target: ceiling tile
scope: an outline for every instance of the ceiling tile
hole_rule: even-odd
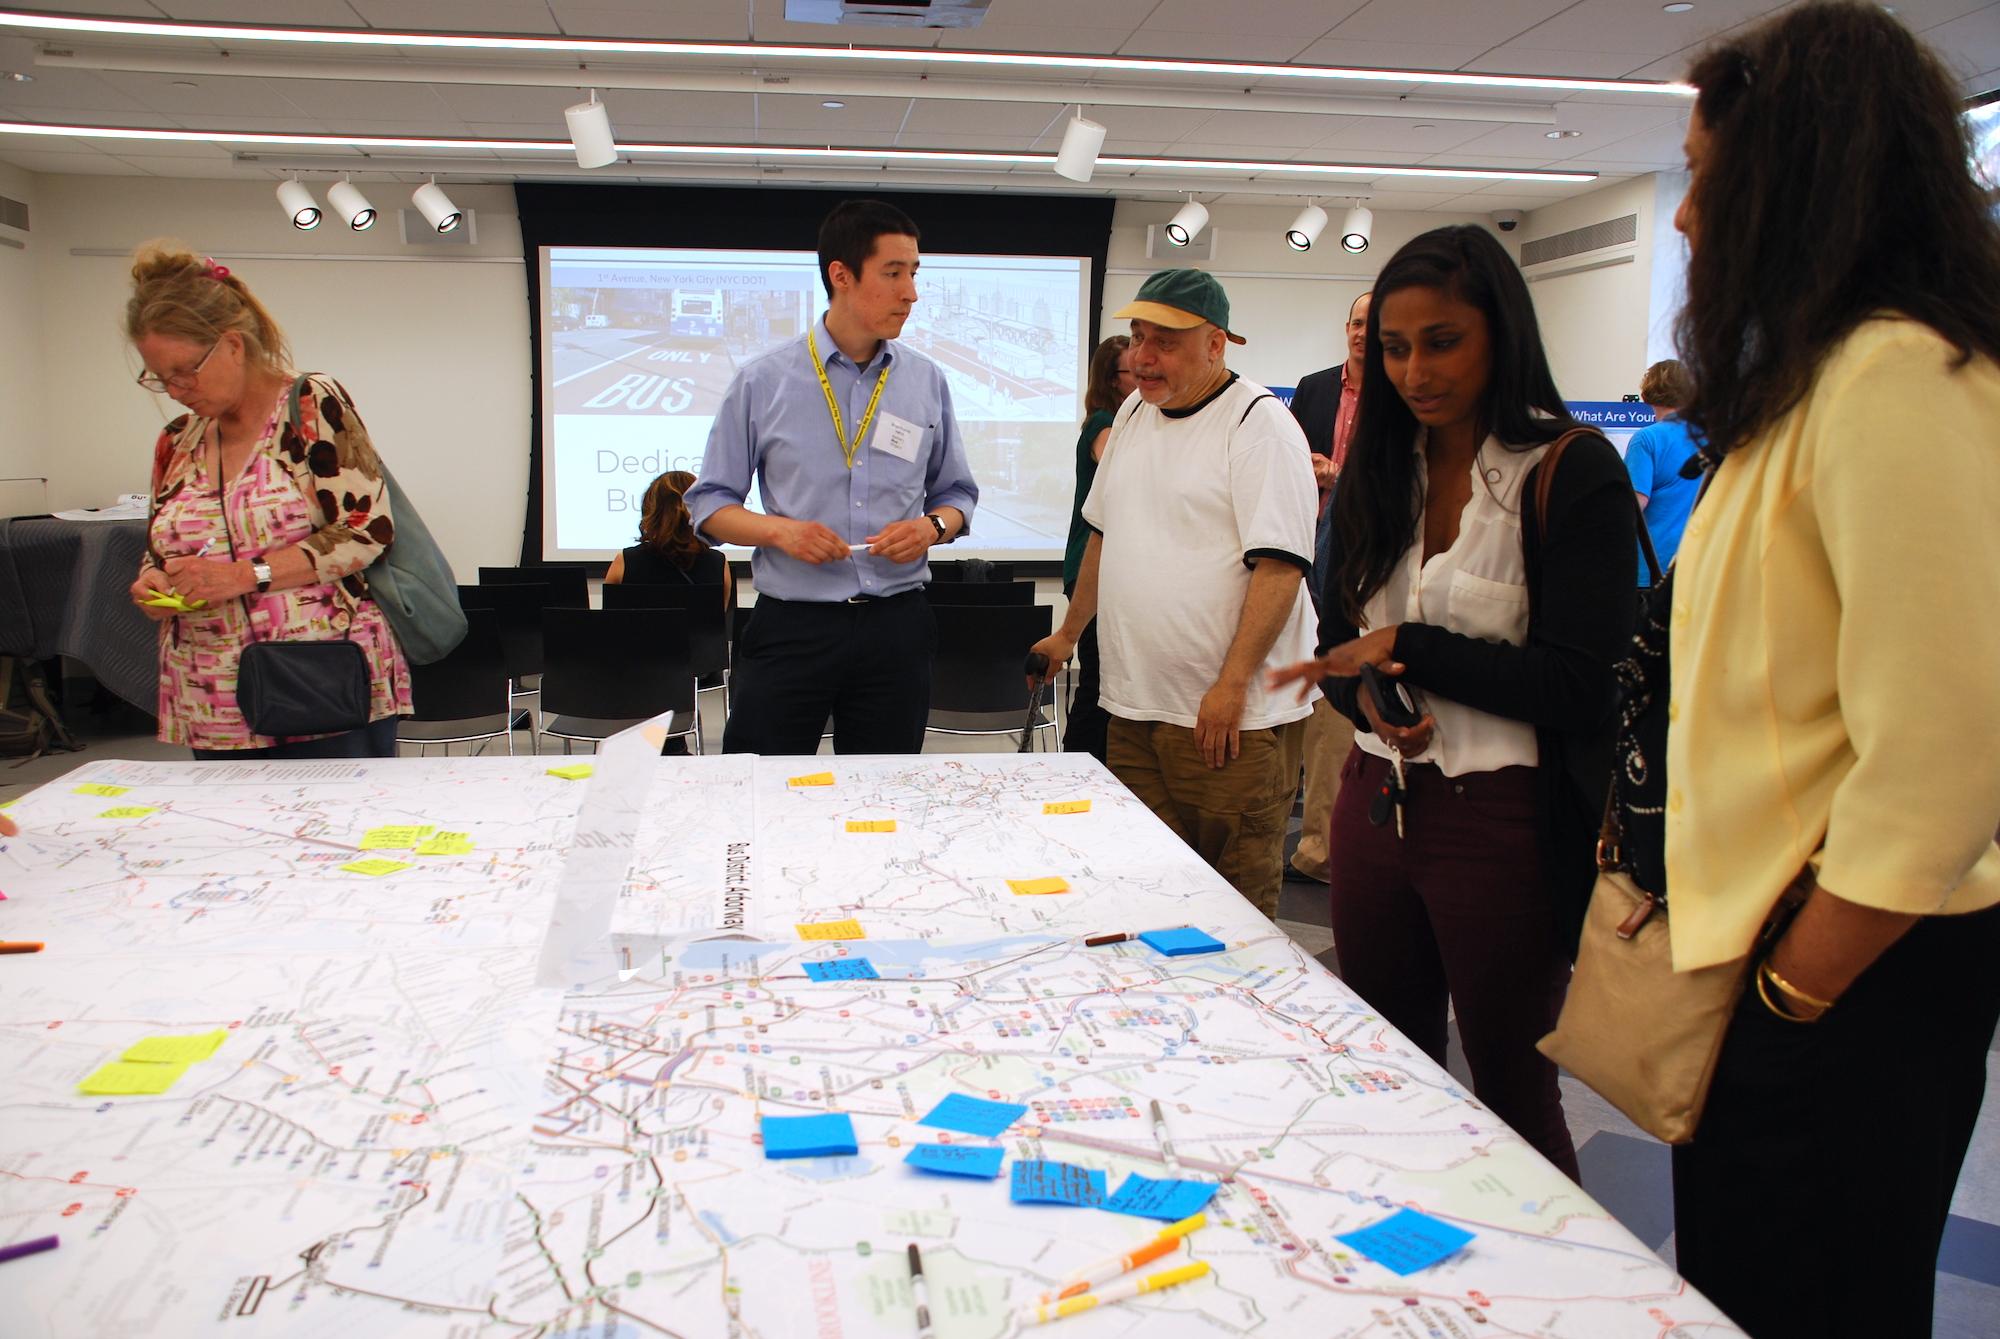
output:
[[[242,173],[227,155],[194,159],[182,157],[133,154],[121,154],[109,159],[145,175],[177,179],[197,178],[206,179],[241,179]],[[273,216],[277,226],[284,227],[284,220],[273,201]],[[324,183],[314,183],[322,191]]]
[[[1314,148],[1324,156],[1333,156],[1353,150],[1364,149],[1412,154],[1432,154],[1461,145],[1503,127],[1506,123],[1445,120],[1435,122],[1391,120],[1372,118],[1353,118],[1316,142]]]
[[[2000,4],[1940,25],[1925,32],[1922,38],[1963,81],[2000,65]]]
[[[749,37],[748,8],[742,5],[718,5],[700,0],[691,4],[658,4],[648,7],[550,0],[549,6],[564,33],[573,36],[686,41],[744,41]]]
[[[979,102],[933,99],[913,99],[904,128],[907,143],[929,142],[938,133],[986,133],[1013,136],[1018,144],[1045,134],[1061,136],[1065,108],[1054,103]]]
[[[884,131],[892,133],[900,129],[912,101],[904,98],[852,97],[845,99],[846,107],[835,110],[822,108],[820,97],[811,95],[761,94],[756,96],[756,123],[762,127],[812,132],[806,138],[831,143],[847,143],[857,131]]]
[[[1117,53],[1133,31],[1130,27],[1106,27],[1094,22],[1091,26],[1015,26],[941,30],[936,45],[942,49],[1068,53],[1091,55],[1108,55]]]
[[[1210,0],[1162,0],[1143,23],[1141,34],[1164,31],[1230,36],[1240,34],[1254,34],[1292,39],[1296,47],[1322,35],[1365,6],[1364,0],[1259,0],[1252,4],[1218,4]]]
[[[0,117],[13,117],[34,109],[54,111],[65,109],[90,108],[99,111],[98,123],[116,119],[119,113],[145,111],[145,104],[107,83],[95,72],[64,68],[34,68],[26,61],[5,68],[20,68],[34,76],[33,83],[0,83]]]
[[[1297,57],[1304,42],[1297,38],[1246,33],[1202,33],[1146,28],[1138,31],[1120,49],[1119,54],[1130,56],[1241,61],[1289,62]]]
[[[108,71],[98,75],[105,83],[154,111],[194,125],[195,120],[206,126],[218,115],[296,117],[299,109],[285,96],[284,89],[290,81],[277,79],[200,76]]]
[[[173,19],[192,22],[255,22],[260,24],[355,28],[359,26],[355,12],[342,0],[255,0],[254,5],[247,5],[241,0],[159,0],[158,9]]]
[[[1484,53],[1488,47],[1458,42],[1438,42],[1433,36],[1407,41],[1354,40],[1337,33],[1306,47],[1297,57],[1297,63],[1358,67],[1423,70],[1452,70]],[[1425,89],[1426,95],[1459,97],[1460,90]],[[1456,38],[1460,35],[1453,26],[1437,30],[1447,32]],[[1521,94],[1509,90],[1507,96],[1518,99]]]
[[[1491,47],[1512,40],[1569,6],[1574,0],[1481,0],[1473,5],[1460,0],[1372,0],[1336,27],[1332,36],[1346,40],[1404,43],[1424,42],[1439,33],[1449,33],[1455,42]]]
[[[554,35],[556,28],[545,0],[346,0],[367,26],[402,31],[459,31]]]
[[[1579,51],[1618,51],[1640,53],[1632,67],[1664,55],[1694,49],[1726,31],[1785,7],[1781,0],[1702,0],[1691,13],[1667,14],[1659,3],[1634,3],[1630,0],[1581,0],[1545,20],[1520,39],[1519,45],[1533,49]]]
[[[1200,127],[1199,134],[1205,142],[1236,146],[1239,153],[1248,148],[1300,148],[1323,138],[1326,128],[1319,116],[1300,116],[1281,113],[1217,111]]]
[[[433,86],[426,84],[297,79],[282,81],[283,96],[295,109],[337,127],[355,119],[407,119],[414,125],[462,125],[462,117],[439,97]],[[191,75],[199,83],[217,85],[225,91],[240,80],[211,79]],[[459,131],[425,130],[419,133],[455,133]]]
[[[1473,72],[1607,79],[1623,79],[1629,71],[1654,59],[1650,53],[1615,50],[1604,51],[1540,49],[1508,43],[1458,67]]]
[[[1125,137],[1154,140],[1172,140],[1194,133],[1215,113],[1207,109],[1187,108],[1101,106],[1086,104],[1089,117],[1106,126],[1110,140]]]

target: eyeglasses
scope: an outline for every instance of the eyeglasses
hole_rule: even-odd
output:
[[[151,392],[163,394],[178,386],[187,386],[195,381],[220,344],[220,337],[192,368],[162,377],[149,371],[141,374],[136,379],[137,384]]]

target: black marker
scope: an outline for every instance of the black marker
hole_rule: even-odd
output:
[[[935,1339],[928,1302],[928,1291],[919,1248],[914,1242],[907,1247],[912,1280],[912,1293],[915,1300],[919,1339]]]

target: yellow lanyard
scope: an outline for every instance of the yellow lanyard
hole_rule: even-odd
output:
[[[823,391],[832,420],[847,466],[851,470],[862,442],[865,438],[882,396],[892,364],[886,358],[863,417],[851,442],[846,436],[839,404],[826,372],[824,363],[817,350],[816,332],[808,330],[808,346],[819,382]]]

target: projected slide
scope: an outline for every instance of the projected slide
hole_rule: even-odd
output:
[[[635,541],[644,489],[657,474],[676,469],[699,473],[710,424],[740,364],[797,337],[825,310],[816,256],[808,252],[541,248],[545,558],[605,558]],[[1060,558],[1068,530],[1086,348],[1079,337],[1090,285],[1084,259],[925,254],[918,278],[919,301],[900,339],[944,368],[981,498],[972,539],[954,547],[950,556]]]

